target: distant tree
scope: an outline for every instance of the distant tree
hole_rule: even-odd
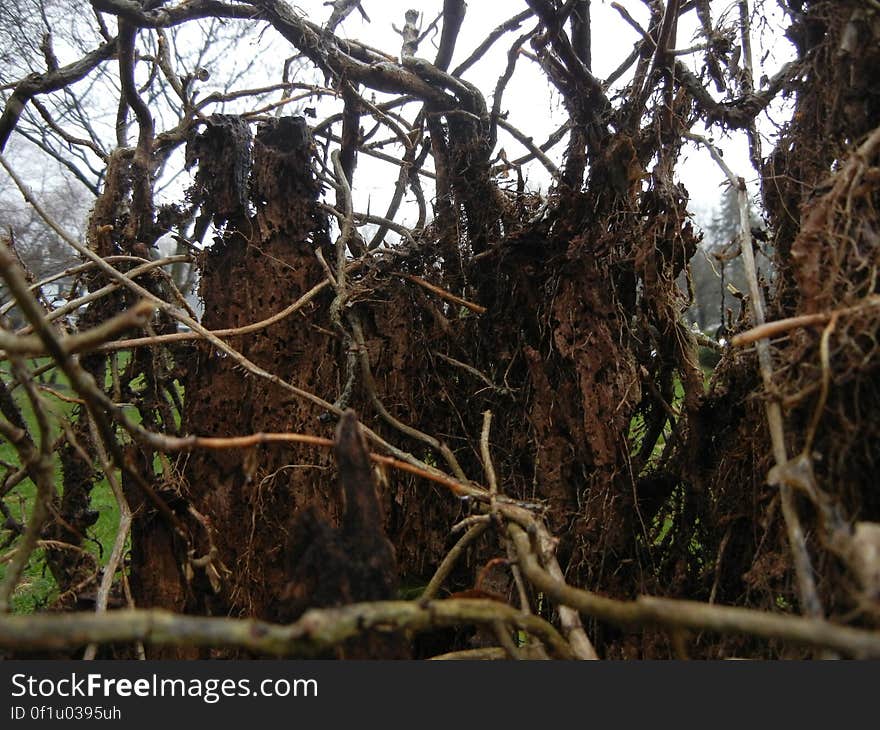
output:
[[[736,192],[731,186],[726,185],[704,231],[704,238],[689,264],[693,301],[685,315],[690,321],[696,323],[700,330],[713,336],[731,330],[731,323],[739,320],[742,314],[743,297],[749,291],[740,251],[740,217]],[[763,254],[760,247],[756,253],[760,272],[768,276],[771,268],[768,257]],[[765,227],[753,205],[750,209],[750,220],[753,231],[759,232]]]
[[[35,280],[44,278],[79,262],[76,252],[46,225],[45,221],[22,198],[9,179],[0,181],[0,223],[3,227],[2,234],[11,238],[22,263]],[[80,237],[84,236],[90,201],[90,196],[77,182],[62,176],[54,176],[37,194],[48,212],[71,233]],[[68,277],[54,282],[43,289],[43,295],[52,300],[58,297],[73,283]],[[5,286],[0,283],[0,301],[7,302],[9,295]]]

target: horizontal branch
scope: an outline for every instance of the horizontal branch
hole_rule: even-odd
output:
[[[496,601],[481,599],[450,599],[427,602],[392,601],[354,604],[340,608],[314,609],[307,612],[295,623],[285,626],[249,619],[186,616],[160,610],[125,610],[98,614],[86,613],[15,615],[0,616],[0,647],[15,650],[56,650],[77,648],[90,643],[104,644],[137,641],[156,646],[231,647],[278,656],[314,656],[327,651],[356,636],[372,631],[385,633],[404,630],[419,631],[461,625],[491,625],[498,622],[523,630],[541,640],[552,655],[564,659],[572,658],[569,647],[553,626],[542,619]]]
[[[94,268],[96,263],[88,261],[54,273],[28,286],[30,291],[35,291],[48,284],[60,279],[72,277]],[[129,262],[143,263],[144,259],[140,257],[127,255],[115,255],[105,257],[104,261],[108,263],[115,263],[124,261]],[[0,307],[0,315],[5,315],[17,305],[14,298]],[[176,263],[190,260],[190,256],[180,256],[178,257],[169,257],[163,260],[166,263]]]
[[[586,615],[621,626],[656,625],[672,628],[682,628],[723,633],[740,633],[764,638],[781,640],[807,646],[832,649],[846,655],[859,658],[880,658],[880,633],[836,625],[823,620],[771,613],[745,608],[721,606],[691,601],[641,596],[634,601],[616,600],[573,587],[553,577],[540,566],[533,552],[527,533],[516,525],[509,525],[509,530],[516,546],[520,567],[525,575],[537,588],[562,605],[571,607]]]
[[[360,83],[375,90],[395,94],[411,94],[438,105],[441,109],[456,108],[459,104],[436,86],[383,55],[372,53],[362,47],[354,48],[310,23],[296,13],[285,3],[278,0],[248,0],[280,34],[318,66],[337,77]],[[356,57],[352,51],[358,52],[361,58]]]
[[[137,327],[142,327],[156,309],[149,302],[143,301],[101,324],[79,333],[60,338],[59,343],[66,354],[73,354],[92,350],[121,333]],[[11,353],[31,357],[47,355],[47,348],[42,338],[37,335],[15,335],[0,329],[0,360]]]
[[[288,317],[310,302],[329,285],[329,281],[324,279],[309,290],[290,305],[273,315],[262,320],[236,328],[229,328],[209,331],[214,337],[229,337],[246,335],[264,329]],[[117,350],[175,342],[206,339],[197,331],[171,333],[149,337],[121,340],[106,344],[97,349],[106,350]],[[355,262],[346,269],[350,271],[361,266],[361,262]]]
[[[446,300],[464,307],[477,314],[485,314],[488,310],[481,305],[469,301],[461,298],[439,287],[430,283],[418,276],[402,273],[396,274],[420,286]]]
[[[796,76],[801,66],[796,62],[785,63],[770,80],[768,86],[760,92],[746,94],[734,100],[723,102],[716,101],[693,72],[682,61],[675,61],[675,78],[693,97],[699,107],[712,121],[717,121],[732,129],[746,129],[773,100],[780,91]]]
[[[18,122],[28,101],[35,96],[59,90],[82,79],[93,69],[101,63],[111,58],[117,49],[117,40],[113,39],[87,54],[77,61],[44,74],[31,73],[18,83],[6,103],[3,113],[0,117],[0,151],[4,150],[10,136]]]
[[[97,10],[118,16],[136,27],[153,28],[164,28],[178,25],[191,20],[214,17],[221,18],[253,18],[258,14],[251,5],[225,3],[218,0],[184,0],[176,5],[155,7],[147,10],[136,0],[91,0],[92,6]]]
[[[857,305],[828,312],[822,312],[796,316],[762,324],[732,337],[730,342],[734,346],[744,346],[760,340],[775,337],[793,329],[824,324],[828,323],[831,319],[855,313],[866,308],[880,306],[880,296],[874,295]]]

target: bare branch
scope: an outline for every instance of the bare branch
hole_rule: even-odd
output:
[[[59,343],[64,353],[73,354],[92,350],[123,332],[143,326],[155,310],[149,302],[142,302],[134,307],[114,317],[102,324],[80,333],[59,338]],[[16,335],[0,330],[0,347],[6,354],[0,353],[0,358],[14,354],[32,357],[47,354],[45,342],[37,335]]]
[[[330,33],[334,32],[338,25],[344,21],[353,10],[357,9],[363,18],[368,22],[370,21],[363,8],[360,0],[334,0],[331,2],[325,2],[324,5],[332,5],[332,12],[325,26]]]
[[[0,117],[0,151],[4,150],[11,134],[15,127],[27,103],[35,96],[56,91],[80,80],[101,63],[110,59],[117,49],[117,43],[115,39],[101,45],[78,61],[44,74],[31,74],[18,83],[6,103],[3,113]]]
[[[440,43],[434,63],[439,69],[445,71],[449,68],[466,11],[466,3],[462,0],[444,0],[442,16],[443,20],[443,25]]]
[[[497,621],[523,630],[541,640],[552,654],[561,659],[573,659],[569,646],[553,627],[542,619],[497,602],[483,599],[450,599],[422,603],[398,601],[355,604],[339,608],[310,610],[296,623],[284,627],[251,619],[207,618],[178,615],[158,610],[124,610],[98,615],[85,613],[0,616],[0,647],[12,649],[51,649],[74,648],[91,642],[103,644],[139,641],[155,646],[172,646],[239,647],[263,654],[282,656],[316,656],[352,638],[371,631],[383,632],[405,630],[418,632],[445,627],[477,624],[490,626]]]
[[[880,636],[875,632],[835,625],[823,620],[687,601],[648,597],[640,597],[634,601],[618,601],[570,586],[552,577],[540,567],[524,531],[513,526],[511,532],[516,545],[520,565],[526,577],[540,590],[556,601],[589,616],[618,625],[628,627],[654,624],[671,628],[683,628],[724,633],[742,633],[769,639],[779,639],[801,645],[836,650],[846,655],[859,658],[880,657]]]

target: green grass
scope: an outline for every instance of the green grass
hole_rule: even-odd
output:
[[[30,557],[28,564],[12,597],[12,610],[16,613],[29,613],[49,605],[57,598],[58,588],[46,564],[44,551],[38,548]],[[102,479],[93,489],[91,495],[92,509],[99,512],[99,519],[85,534],[89,538],[82,547],[95,555],[101,564],[105,564],[116,536],[119,516],[119,511],[106,479]],[[34,484],[29,480],[24,480],[7,495],[4,500],[17,520],[25,524],[33,507],[36,491]],[[45,397],[51,428],[51,436],[54,441],[60,434],[62,420],[71,420],[76,406],[47,393]],[[39,438],[36,420],[31,404],[22,389],[14,390],[14,397],[31,434],[35,439]],[[4,439],[0,439],[0,459],[17,466],[20,462],[17,451]],[[72,394],[66,380],[60,372],[53,383],[45,383],[56,390],[67,395]],[[54,480],[60,494],[62,481],[60,460],[56,457],[54,465]],[[6,382],[10,381],[8,366],[0,370],[0,375]],[[0,580],[4,579],[8,563],[1,563],[0,568]],[[7,553],[17,545],[17,540],[3,552]],[[0,539],[5,539],[9,534],[4,531],[0,533]],[[41,365],[43,361],[36,361],[36,366]]]
[[[628,439],[630,446],[630,454],[634,455],[639,453],[646,429],[642,413],[638,413],[630,420]],[[642,470],[647,471],[657,460],[661,456],[671,432],[671,425],[667,422],[662,433],[653,447],[651,454]],[[670,405],[675,412],[679,413],[684,399],[684,388],[680,378],[676,375],[673,381],[673,399]],[[713,374],[713,365],[701,362],[700,368],[703,374],[704,393]]]
[[[650,527],[650,542],[655,548],[663,545],[673,528],[680,495],[674,491],[665,504],[656,514]],[[630,420],[629,435],[630,454],[634,456],[640,452],[646,430],[643,415],[639,412]],[[658,462],[672,433],[671,425],[667,422],[663,431],[652,448],[652,452],[641,470],[643,474],[650,471]],[[670,405],[675,412],[680,413],[684,398],[684,387],[679,377],[675,375],[673,383],[673,399]],[[703,375],[704,390],[709,384],[717,359],[711,362],[701,359],[700,364]],[[692,539],[688,550],[699,559],[702,554],[702,546]]]

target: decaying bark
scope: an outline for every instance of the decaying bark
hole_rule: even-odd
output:
[[[362,601],[394,600],[398,585],[398,572],[394,549],[384,532],[383,517],[376,491],[366,443],[353,410],[346,410],[337,426],[334,450],[342,502],[340,526],[336,529],[330,528],[327,516],[312,506],[296,516],[289,528],[290,538],[285,557],[290,578],[285,590],[285,604],[280,612],[286,621],[296,620],[306,608],[342,606]],[[338,650],[343,658],[405,658],[406,646],[403,636],[386,636],[369,636],[347,642]]]

